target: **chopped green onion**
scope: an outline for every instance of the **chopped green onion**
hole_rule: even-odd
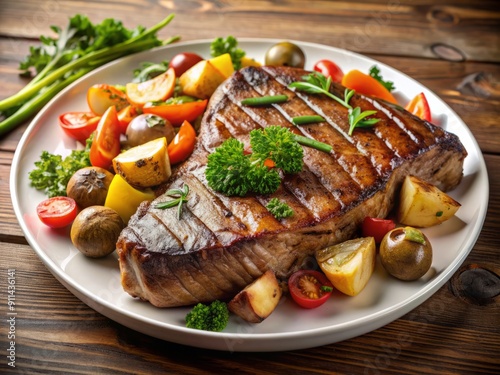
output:
[[[286,95],[274,95],[274,96],[252,97],[241,100],[241,105],[254,106],[267,105],[286,102],[288,100],[288,96]]]
[[[329,286],[324,285],[320,287],[320,290],[325,292],[329,292],[333,291],[333,288]]]
[[[317,115],[307,115],[305,116],[300,116],[294,117],[293,116],[292,121],[294,125],[303,125],[313,123],[322,122],[326,120],[321,116]]]
[[[330,153],[332,149],[332,146],[316,140],[302,136],[298,135],[294,135],[295,140],[300,144],[306,146],[328,153]]]

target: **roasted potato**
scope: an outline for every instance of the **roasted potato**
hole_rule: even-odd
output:
[[[209,59],[209,62],[221,73],[227,78],[233,74],[234,72],[234,67],[229,53],[226,53],[219,56]]]
[[[171,176],[171,170],[167,147],[167,142],[165,137],[161,137],[130,149],[120,154],[113,159],[113,166],[116,173],[120,175],[131,185],[141,188],[146,188],[158,185],[166,181]]]
[[[252,323],[260,323],[272,313],[276,307],[282,295],[282,291],[273,270],[268,270],[261,276],[238,293],[228,304],[229,310],[243,319]]]
[[[322,249],[316,252],[316,259],[321,269],[336,289],[350,296],[354,296],[358,294],[363,290],[374,271],[376,254],[376,246],[374,237],[364,237],[350,240]]]
[[[398,220],[401,224],[417,227],[430,227],[441,223],[451,218],[456,213],[460,206],[460,204],[448,195],[440,190],[436,187],[414,176],[408,175],[404,180],[401,191],[397,215]]]
[[[226,79],[225,75],[218,70],[209,60],[203,60],[198,63],[189,69],[180,76],[179,81],[182,91],[186,95],[192,96],[201,99],[206,99],[210,97],[221,83]]]

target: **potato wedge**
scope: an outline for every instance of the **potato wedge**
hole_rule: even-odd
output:
[[[252,323],[260,323],[272,313],[276,307],[282,295],[282,291],[280,286],[273,271],[270,269],[257,279],[246,287],[233,298],[228,304],[229,310],[243,319]]]
[[[120,154],[113,159],[113,166],[116,173],[120,175],[131,185],[141,188],[146,188],[158,185],[168,179],[171,174],[171,170],[167,147],[167,142],[165,137],[161,137],[130,149]]]
[[[354,296],[358,294],[363,290],[374,271],[376,252],[376,245],[373,237],[365,237],[346,241],[320,250],[316,252],[316,259],[321,269],[336,289],[350,296]]]
[[[417,227],[430,227],[441,223],[451,218],[456,213],[460,206],[460,204],[448,195],[433,185],[426,182],[414,176],[406,176],[402,186],[399,203],[397,216],[399,222],[405,225]]]
[[[225,75],[218,70],[209,60],[203,60],[196,64],[181,75],[179,79],[179,83],[184,94],[202,99],[208,99],[219,85],[226,79]]]
[[[227,78],[233,74],[234,72],[234,67],[229,53],[226,53],[219,56],[209,59],[209,62],[221,73]]]

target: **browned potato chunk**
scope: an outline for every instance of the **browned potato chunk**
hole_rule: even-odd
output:
[[[261,276],[242,290],[227,304],[230,311],[245,320],[252,323],[260,323],[272,313],[276,307],[282,295],[282,291],[273,270],[268,270]]]

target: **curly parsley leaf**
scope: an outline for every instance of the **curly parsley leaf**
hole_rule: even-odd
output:
[[[239,70],[241,67],[241,62],[242,58],[246,55],[245,51],[238,47],[238,42],[236,38],[232,36],[229,36],[225,38],[219,37],[213,40],[210,46],[210,53],[212,57],[216,57],[224,54],[229,53],[235,70]]]
[[[369,71],[369,75],[374,78],[378,81],[390,92],[394,90],[395,88],[394,83],[391,81],[385,81],[381,75],[380,70],[377,65],[375,65],[371,67]]]
[[[293,216],[294,212],[289,205],[284,202],[281,201],[277,198],[273,198],[267,203],[266,207],[276,219],[279,219],[288,217]]]
[[[67,184],[72,175],[78,170],[85,167],[91,166],[89,155],[91,140],[87,140],[87,147],[83,150],[72,150],[71,154],[64,158],[60,155],[52,154],[46,151],[42,151],[39,161],[35,162],[35,169],[29,173],[29,177],[32,186],[39,190],[43,190],[49,197],[60,196],[66,196],[66,190]]]

